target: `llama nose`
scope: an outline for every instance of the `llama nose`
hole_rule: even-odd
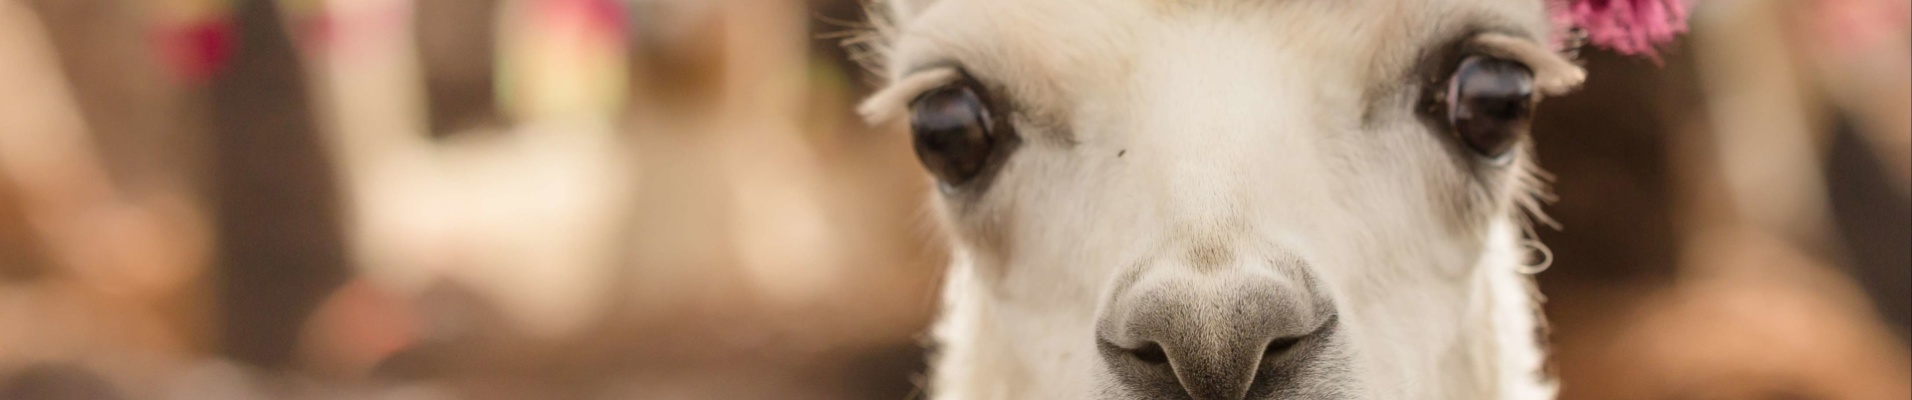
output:
[[[1149,287],[1130,288],[1138,293],[1120,294],[1097,325],[1101,354],[1120,384],[1154,398],[1192,398],[1198,400],[1240,400],[1264,391],[1279,368],[1296,360],[1293,353],[1325,320],[1303,286],[1267,277],[1236,277],[1175,281]]]

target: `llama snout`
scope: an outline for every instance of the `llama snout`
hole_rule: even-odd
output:
[[[1295,277],[1306,273],[1302,265],[1240,265],[1220,270],[1162,266],[1134,272],[1132,281],[1120,286],[1098,321],[1098,349],[1116,382],[1127,394],[1148,398],[1236,399],[1265,398],[1283,386],[1283,377],[1291,375],[1316,358],[1336,320],[1333,309],[1306,282]]]

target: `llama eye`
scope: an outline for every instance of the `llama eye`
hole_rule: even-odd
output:
[[[1455,135],[1474,151],[1483,156],[1493,158],[1503,156],[1527,133],[1536,98],[1534,94],[1533,74],[1529,68],[1517,62],[1480,56],[1472,56],[1462,61],[1450,79],[1446,95],[1448,102],[1448,119]]]
[[[915,152],[925,167],[949,187],[959,186],[974,179],[983,172],[996,148],[1005,141],[1004,132],[999,132],[989,108],[971,80],[962,82],[926,93],[913,101],[911,124]]]

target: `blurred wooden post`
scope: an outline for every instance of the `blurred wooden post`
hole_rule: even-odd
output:
[[[486,125],[501,125],[496,88],[498,57],[497,49],[501,0],[416,0],[413,13],[416,43],[425,89],[428,128],[434,137],[440,137]]]
[[[216,159],[213,170],[217,206],[218,256],[224,354],[258,366],[284,368],[294,364],[294,345],[303,322],[325,295],[341,284],[348,274],[334,170],[324,150],[300,58],[272,0],[246,0],[235,5],[240,42],[229,66],[211,82],[211,126]]]

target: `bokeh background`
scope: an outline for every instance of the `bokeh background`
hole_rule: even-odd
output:
[[[847,0],[0,0],[0,399],[908,399],[920,397],[924,327],[931,319],[945,251],[924,205],[929,188],[900,126],[866,126],[849,111],[873,80],[841,45],[869,24],[861,4]],[[1588,88],[1545,104],[1536,129],[1539,159],[1555,175],[1554,229],[1540,230],[1555,259],[1542,275],[1562,399],[1912,399],[1912,354],[1907,351],[1912,255],[1912,9],[1906,0],[1705,0],[1695,10],[1691,32],[1656,61],[1587,50]]]

